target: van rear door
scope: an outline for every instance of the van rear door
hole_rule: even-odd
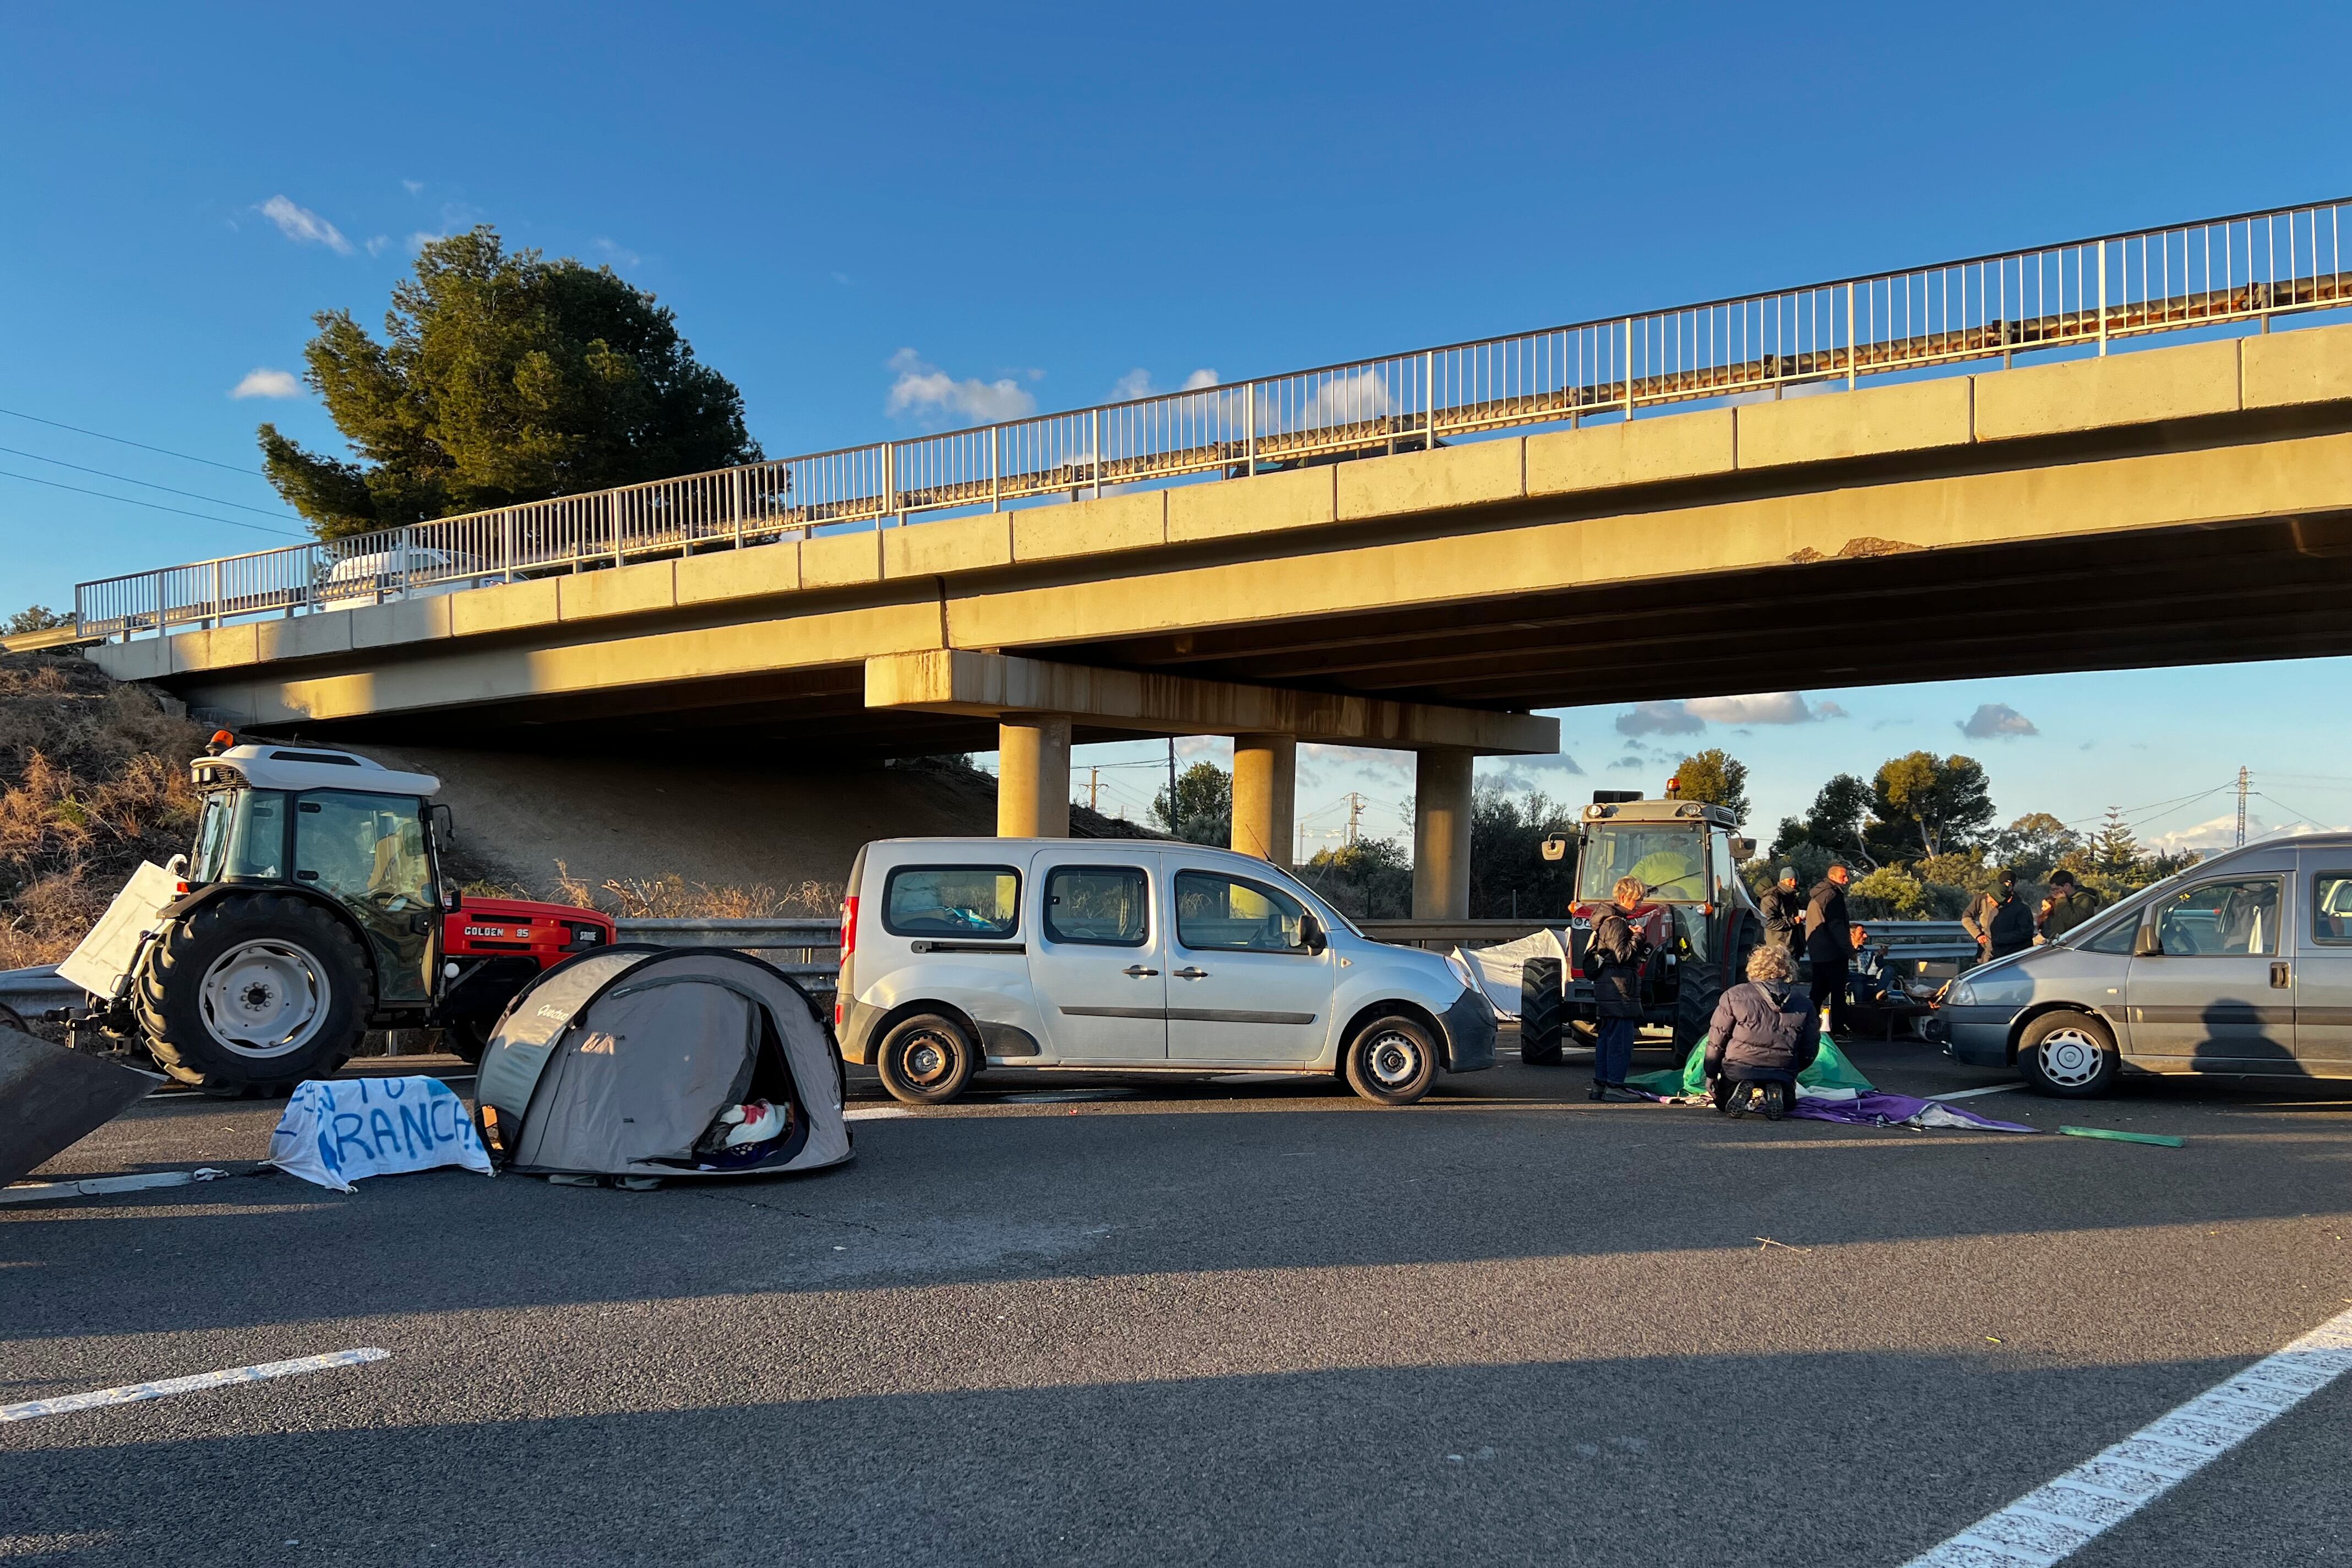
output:
[[[1033,863],[1029,964],[1033,990],[1055,1057],[1065,1063],[1159,1064],[1168,1056],[1166,921],[1159,907],[1155,853],[1136,847],[1055,847],[1043,849]]]

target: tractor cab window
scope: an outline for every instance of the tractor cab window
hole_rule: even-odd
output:
[[[212,791],[205,795],[187,879],[193,886],[241,879],[279,879],[284,877],[287,796],[279,792],[236,788]]]
[[[432,871],[415,798],[342,792],[311,792],[299,798],[296,814],[296,878],[347,902],[373,904],[393,914],[435,904]]]
[[[1653,900],[1702,902],[1709,899],[1706,836],[1692,826],[1661,826],[1654,828],[1601,825],[1590,832],[1579,858],[1577,889],[1579,900],[1590,904],[1607,903],[1617,880],[1628,875],[1642,880]]]

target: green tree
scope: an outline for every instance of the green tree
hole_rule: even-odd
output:
[[[1809,879],[1817,879],[1833,857],[1867,868],[1878,864],[1864,839],[1863,827],[1871,802],[1870,787],[1855,775],[1839,773],[1824,784],[1802,818],[1783,818],[1769,852],[1771,859],[1796,864]]]
[[[1474,791],[1471,828],[1469,917],[1473,919],[1565,919],[1573,890],[1574,858],[1549,863],[1541,858],[1540,844],[1547,836],[1576,831],[1576,809],[1538,792],[1517,796],[1496,785],[1484,785]]]
[[[1864,825],[1864,837],[1882,861],[1937,856],[1966,847],[1995,816],[1989,783],[1981,764],[1965,756],[1940,757],[1920,750],[1882,763],[1873,781],[1870,804],[1874,821]]]
[[[0,636],[16,636],[57,629],[71,624],[72,615],[54,611],[37,603],[16,614],[0,625]]]
[[[1298,871],[1303,879],[1343,912],[1358,920],[1402,919],[1411,916],[1412,868],[1408,854],[1394,838],[1360,839],[1353,845],[1320,850]]]
[[[2139,867],[2141,853],[2137,838],[2119,809],[2109,807],[2099,827],[2093,833],[2085,847],[2091,869],[2108,877],[2127,880]]]
[[[1748,767],[1720,748],[1710,748],[1682,759],[1674,771],[1674,798],[1727,806],[1739,821],[1745,822],[1750,805],[1744,788],[1748,775]]]
[[[2022,815],[2005,827],[1987,835],[1982,847],[1987,859],[1994,867],[2013,869],[2021,879],[2039,883],[2081,846],[2081,838],[2055,816],[2042,811]]]
[[[1175,837],[1200,844],[1225,846],[1231,843],[1233,796],[1231,773],[1213,762],[1200,761],[1178,776],[1176,783],[1176,808],[1171,815],[1168,791],[1162,788],[1155,796],[1152,806],[1153,818]]]
[[[548,263],[534,249],[506,253],[494,228],[486,226],[425,244],[410,278],[395,287],[380,342],[341,310],[316,314],[317,334],[305,348],[306,377],[359,459],[354,463],[310,453],[267,423],[257,432],[269,480],[322,538],[754,461],[761,454],[743,425],[740,394],[729,380],[696,360],[667,310],[605,268],[591,268],[570,258]]]

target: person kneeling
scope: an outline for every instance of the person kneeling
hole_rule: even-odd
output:
[[[1794,991],[1796,966],[1783,948],[1764,945],[1752,952],[1746,965],[1748,983],[1727,989],[1717,1005],[1708,1032],[1704,1066],[1717,1112],[1742,1114],[1750,1097],[1759,1100],[1767,1119],[1777,1120],[1794,1105],[1797,1078],[1818,1056],[1818,1033],[1811,1003]]]

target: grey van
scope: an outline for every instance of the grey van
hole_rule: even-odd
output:
[[[859,852],[846,886],[836,1022],[845,1058],[874,1065],[890,1094],[911,1104],[950,1101],[985,1067],[1202,1072],[1278,1070],[1336,1074],[1367,1100],[1408,1104],[1426,1094],[1437,1073],[1477,1070],[1493,1065],[1497,1016],[1465,965],[1449,956],[1374,942],[1280,868],[1232,851],[1161,841],[975,838],[876,840]]]
[[[2016,1066],[2033,1089],[2053,1095],[2085,1098],[2107,1092],[2123,1072],[2352,1078],[2352,834],[2329,834],[2249,846],[2221,854],[2125,900],[2057,941],[1972,971],[1953,984],[1929,1029],[1955,1058],[1983,1067]]]

